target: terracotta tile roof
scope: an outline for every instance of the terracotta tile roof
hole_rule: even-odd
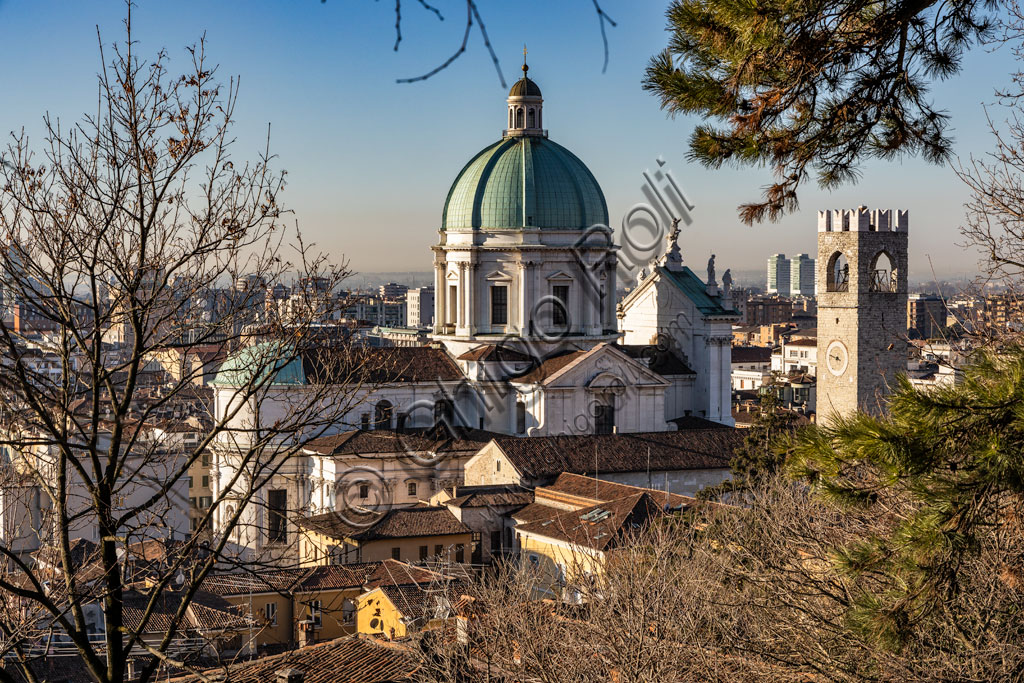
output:
[[[472,533],[471,529],[460,521],[446,507],[432,507],[427,506],[399,509],[389,509],[377,522],[369,523],[373,516],[368,516],[366,527],[352,522],[357,520],[346,520],[336,513],[330,512],[315,516],[296,519],[296,523],[303,527],[336,539],[351,539],[356,541],[365,542],[381,539],[467,534]]]
[[[767,363],[771,361],[772,348],[764,346],[733,346],[731,350],[731,363]]]
[[[785,343],[786,346],[809,347],[817,347],[817,339],[794,339]]]
[[[228,596],[272,592],[287,594],[291,593],[373,587],[388,583],[402,584],[428,583],[443,575],[436,572],[395,560],[389,559],[384,561],[342,565],[327,565],[303,569],[263,570],[256,572],[239,572],[208,577],[201,586],[204,591],[223,596]]]
[[[486,507],[521,506],[526,505],[533,502],[533,494],[531,490],[516,486],[495,485],[491,486],[456,486],[453,491],[453,498],[445,501],[444,505],[461,508]]]
[[[281,669],[295,669],[303,672],[303,683],[391,683],[413,680],[420,665],[416,657],[405,648],[363,637],[351,636],[322,643],[247,662],[235,664],[223,669],[212,669],[203,673],[210,678],[226,673],[226,679],[234,683],[272,683]],[[198,683],[200,676],[172,679],[178,683]]]
[[[535,492],[538,501],[548,498],[567,503],[574,503],[581,507],[618,499],[646,492],[659,504],[674,509],[681,509],[694,504],[697,500],[691,497],[597,479],[570,473],[563,473],[549,486],[537,488]]]
[[[534,384],[541,383],[562,369],[589,352],[587,351],[572,351],[554,357],[548,358],[543,361],[535,368],[526,374],[513,378],[513,382]]]
[[[466,587],[463,581],[454,581],[443,585],[434,584],[430,586],[414,585],[384,585],[379,588],[405,617],[417,620],[421,619],[444,618],[451,615],[443,612],[454,613],[454,605],[458,602]],[[441,613],[434,612],[438,609]]]
[[[306,445],[305,451],[319,455],[370,455],[379,453],[389,455],[397,453],[403,454],[411,452],[476,452],[498,434],[493,432],[459,427],[451,430],[445,428],[413,429],[402,432],[382,429],[378,430],[355,430],[322,437],[311,441]]]
[[[343,383],[366,382],[370,384],[445,381],[457,381],[463,378],[462,372],[447,353],[440,348],[426,347],[344,347],[339,348],[321,347],[300,350],[302,369],[307,382],[338,382]]]
[[[525,523],[540,520],[545,520],[550,519],[561,511],[542,502],[536,502],[522,508],[511,515],[512,519],[519,523]]]
[[[211,576],[207,576],[202,584],[202,589],[218,595],[227,596],[254,593],[287,593],[300,583],[308,573],[308,569],[289,569],[269,570],[262,567],[259,571],[247,572],[236,572]]]
[[[312,568],[296,587],[296,591],[310,592],[356,588],[371,588],[383,585],[405,585],[428,584],[443,578],[443,574],[395,560],[389,559],[384,561],[349,565],[331,565]]]
[[[495,443],[522,475],[536,479],[551,479],[564,472],[583,474],[593,473],[596,465],[598,472],[607,473],[678,470],[727,468],[735,450],[743,441],[743,434],[734,428],[716,428],[679,431],[602,435],[571,435],[532,437],[503,437],[495,439]]]
[[[646,527],[650,521],[665,515],[664,509],[647,493],[642,492],[582,509],[561,513],[549,519],[533,521],[517,526],[517,532],[531,533],[593,549],[603,551],[613,547],[628,534]]]
[[[532,357],[515,349],[503,345],[487,344],[472,349],[458,356],[458,360],[485,362],[510,362],[514,363],[531,362]]]
[[[179,633],[190,631],[206,632],[248,628],[255,624],[240,609],[231,605],[220,596],[204,591],[197,591],[178,626]],[[157,597],[151,609],[149,619],[145,622],[144,633],[161,633],[171,630],[175,623],[175,616],[183,598],[183,593],[171,590],[164,590]],[[143,628],[143,622],[151,597],[147,594],[134,590],[129,590],[124,593],[123,619],[126,627],[135,631]]]

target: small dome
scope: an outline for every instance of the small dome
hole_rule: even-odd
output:
[[[484,228],[582,230],[596,224],[608,225],[608,211],[603,193],[597,181],[586,165],[566,148],[540,136],[506,137],[482,150],[461,171],[450,189],[443,213],[442,230],[467,230]]]
[[[540,88],[536,83],[524,75],[524,77],[514,83],[509,92],[509,97],[520,97],[524,96],[537,97],[542,97]]]

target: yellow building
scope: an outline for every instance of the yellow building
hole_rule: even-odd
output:
[[[473,531],[458,519],[446,507],[415,507],[389,510],[378,519],[354,520],[332,512],[296,520],[299,531],[300,565],[305,566],[377,562],[389,559],[410,562],[436,561],[452,563],[468,563],[472,561],[475,542]]]
[[[540,597],[558,597],[574,599],[571,586],[600,573],[608,553],[635,531],[645,528],[651,521],[694,504],[695,500],[689,497],[600,480],[564,472],[550,486],[534,489],[535,502],[514,513],[516,544],[522,564],[537,571],[537,586]]]
[[[365,593],[359,597],[357,605],[357,631],[361,634],[378,636],[393,640],[401,638],[418,631],[430,629],[456,618],[461,597],[461,582],[457,582],[410,585],[382,585]]]
[[[411,586],[430,585],[444,580],[441,574],[422,568],[391,560],[344,566],[328,566],[227,574],[210,577],[203,584],[203,590],[220,595],[228,602],[253,615],[255,624],[249,633],[242,635],[251,647],[274,645],[297,646],[339,637],[355,633],[359,597],[368,591],[381,586]]]

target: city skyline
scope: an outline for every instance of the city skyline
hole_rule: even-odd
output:
[[[467,157],[499,138],[504,124],[504,92],[478,33],[471,34],[467,53],[445,70],[421,83],[397,84],[394,79],[420,74],[439,64],[457,47],[464,24],[451,6],[444,22],[417,6],[405,12],[401,48],[395,53],[393,17],[386,7],[372,3],[353,6],[327,2],[284,8],[272,3],[257,4],[258,11],[243,11],[241,3],[225,3],[209,8],[187,3],[181,8],[142,6],[132,10],[139,54],[147,57],[166,47],[173,67],[182,65],[183,47],[201,36],[192,18],[202,15],[209,55],[221,66],[220,77],[241,76],[236,159],[251,159],[271,128],[271,148],[290,177],[284,201],[308,239],[362,273],[428,270],[445,194]],[[826,194],[809,183],[801,191],[801,210],[774,224],[746,227],[736,218],[736,205],[755,199],[771,175],[762,170],[707,170],[687,160],[686,140],[694,121],[688,117],[668,118],[639,86],[648,58],[664,47],[664,7],[606,3],[605,9],[619,24],[608,30],[610,52],[607,73],[602,75],[603,50],[597,18],[589,4],[544,7],[552,21],[519,25],[509,10],[489,7],[483,15],[507,84],[517,79],[523,41],[528,44],[532,75],[544,90],[550,137],[574,150],[593,171],[606,195],[613,228],[633,204],[642,200],[642,173],[663,158],[694,206],[692,225],[684,226],[680,244],[685,262],[700,265],[714,252],[722,269],[757,271],[768,254],[813,252],[816,210],[859,206],[908,209],[919,230],[911,239],[910,278],[957,277],[975,272],[974,264],[955,245],[966,192],[949,167],[932,166],[917,158],[865,166],[861,182]],[[9,62],[37,46],[47,54],[9,75],[10,88],[19,93],[1,118],[7,131],[24,128],[38,141],[44,111],[70,121],[89,109],[100,59],[96,47],[97,25],[106,46],[122,38],[123,7],[115,2],[100,8],[62,7],[60,12],[29,12],[23,7],[3,2],[0,17],[21,30],[1,49]],[[975,51],[966,58],[963,74],[935,87],[931,97],[950,112],[959,155],[982,154],[990,147],[981,102],[992,100],[992,80],[971,77],[981,73],[1008,73],[1006,54]],[[568,23],[580,26],[568,36],[560,28]]]

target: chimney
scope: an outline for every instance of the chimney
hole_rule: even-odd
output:
[[[304,674],[301,670],[286,668],[278,671],[276,675],[276,683],[303,683],[304,678]]]
[[[315,640],[315,634],[312,620],[303,620],[298,623],[298,644],[300,648],[314,644]],[[284,683],[279,674],[278,683]],[[298,681],[301,683],[301,673]]]

